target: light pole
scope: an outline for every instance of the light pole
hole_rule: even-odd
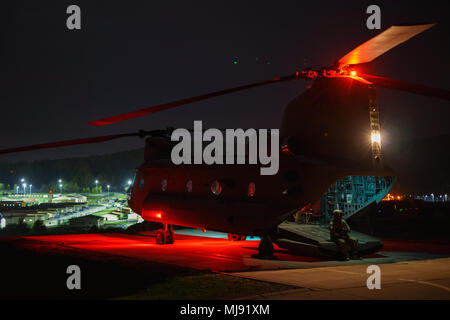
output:
[[[32,193],[31,191],[32,189],[32,184],[29,185],[30,193],[30,197]]]
[[[26,194],[26,188],[27,184],[25,183],[23,183],[24,197]]]
[[[62,183],[59,184],[60,192],[62,195]]]
[[[109,196],[110,185],[107,185],[108,193],[107,195]]]
[[[95,180],[96,190],[98,186],[98,180]],[[98,190],[97,189],[97,191],[98,191]]]
[[[16,194],[19,194],[19,185],[17,185],[16,188]]]

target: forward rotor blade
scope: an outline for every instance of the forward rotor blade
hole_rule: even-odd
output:
[[[120,134],[103,136],[87,138],[68,140],[63,141],[46,143],[42,144],[32,145],[21,147],[12,148],[0,150],[0,154],[13,153],[33,150],[53,148],[70,146],[77,145],[96,143],[104,142],[125,137],[137,136],[142,137],[149,135],[160,135],[168,132],[165,130],[155,130],[153,131],[141,131],[137,132]]]
[[[201,101],[219,96],[228,94],[252,88],[271,84],[279,82],[287,81],[297,79],[300,73],[296,72],[294,74],[265,81],[255,83],[251,84],[223,90],[188,98],[183,99],[155,106],[150,107],[135,111],[126,113],[119,115],[95,121],[89,122],[89,124],[97,126],[101,126],[111,124],[157,112],[177,107],[195,102]]]
[[[398,45],[408,40],[418,34],[434,26],[436,24],[424,24],[420,25],[392,26],[383,32],[354,49],[348,53],[337,62],[341,65],[352,65],[369,62]]]
[[[426,96],[434,97],[446,100],[450,100],[450,91],[442,89],[436,88],[431,87],[419,84],[390,78],[366,74],[359,74],[359,76],[379,86],[391,89],[399,90]]]

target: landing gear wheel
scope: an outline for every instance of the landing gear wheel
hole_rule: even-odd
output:
[[[159,229],[156,233],[156,243],[159,244],[165,244],[166,242],[166,234],[164,230],[163,229]]]
[[[228,233],[228,240],[231,241],[240,241],[245,240],[245,236],[242,236],[238,234],[234,234]]]
[[[170,228],[165,231],[166,239],[166,244],[173,244],[174,242],[174,232],[172,228]]]
[[[258,249],[259,257],[273,257],[274,250],[272,241],[270,237],[271,236],[266,235],[264,236],[263,236],[259,244]]]
[[[174,242],[174,233],[172,225],[164,225],[166,226],[162,229],[159,229],[156,233],[156,243],[159,244],[173,244]]]

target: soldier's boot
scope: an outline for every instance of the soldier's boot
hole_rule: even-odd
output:
[[[349,261],[349,252],[348,247],[345,241],[346,240],[340,239],[337,242],[338,247],[340,252],[342,256],[344,261]]]

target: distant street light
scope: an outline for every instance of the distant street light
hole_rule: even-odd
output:
[[[30,197],[32,193],[32,191],[31,193],[32,189],[32,184],[29,185],[30,193]]]
[[[98,182],[100,181],[96,180],[95,179],[96,190],[98,186]]]
[[[132,182],[131,180],[128,180],[128,186],[131,186]]]
[[[108,197],[109,195],[110,185],[107,185],[108,193]]]
[[[59,184],[60,192],[62,195],[62,184],[61,183]]]
[[[26,188],[27,184],[25,183],[23,183],[24,197],[26,194]]]
[[[17,186],[16,189],[16,194],[20,193],[19,192],[19,186]]]

